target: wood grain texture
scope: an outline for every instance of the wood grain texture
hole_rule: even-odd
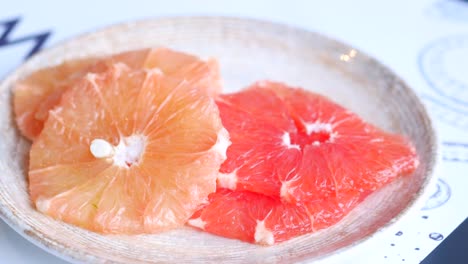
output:
[[[72,39],[40,53],[32,58],[6,78],[0,85],[0,216],[12,227],[32,242],[57,255],[72,261],[100,263],[199,263],[212,262],[235,263],[282,263],[316,259],[332,254],[339,254],[344,250],[370,237],[397,218],[419,210],[435,177],[437,145],[435,134],[426,110],[412,91],[388,69],[359,51],[347,61],[343,60],[342,54],[351,54],[351,47],[317,34],[283,25],[247,19],[218,17],[179,17],[149,20],[114,26]],[[163,46],[193,53],[203,57],[215,57],[219,59],[226,92],[236,91],[256,80],[267,79],[282,81],[294,86],[300,86],[326,95],[361,115],[365,119],[387,130],[404,134],[414,142],[421,159],[421,166],[414,174],[397,181],[370,196],[338,224],[328,229],[304,236],[270,247],[264,247],[214,236],[187,228],[154,235],[124,236],[104,236],[56,221],[36,211],[31,205],[27,191],[27,159],[29,143],[20,136],[13,119],[11,92],[13,82],[39,68],[56,64],[68,59],[108,54],[137,48]]]

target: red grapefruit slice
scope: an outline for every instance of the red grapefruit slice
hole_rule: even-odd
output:
[[[217,101],[223,123],[230,134],[232,143],[227,153],[228,158],[222,165],[217,183],[221,187],[236,190],[246,190],[274,197],[280,197],[287,201],[298,202],[329,198],[338,198],[357,192],[366,194],[384,185],[400,175],[412,173],[418,165],[418,159],[415,150],[407,140],[401,136],[385,132],[365,122],[355,114],[323,96],[297,88],[292,88],[280,83],[263,81],[255,84],[241,92],[220,96]]]
[[[268,245],[285,241],[297,236],[313,232],[331,226],[343,218],[358,202],[358,196],[352,196],[342,197],[340,204],[334,199],[312,201],[304,204],[295,205],[283,202],[278,198],[270,197],[260,194],[247,191],[233,191],[226,189],[219,189],[216,193],[209,195],[209,203],[199,211],[188,221],[189,225],[220,236],[242,240],[247,242]]]

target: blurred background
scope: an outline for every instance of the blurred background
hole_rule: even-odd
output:
[[[431,253],[456,228],[467,218],[468,178],[468,1],[452,0],[373,1],[369,0],[339,1],[260,0],[252,1],[243,0],[231,1],[210,0],[184,1],[180,0],[162,1],[98,1],[84,0],[71,2],[50,0],[37,1],[17,0],[0,0],[0,79],[12,70],[33,53],[53,45],[65,39],[116,23],[164,16],[207,15],[246,17],[279,22],[321,33],[344,42],[374,57],[389,67],[406,81],[422,98],[435,122],[439,133],[443,164],[438,183],[434,188],[432,196],[418,213],[411,217],[402,218],[391,228],[351,250],[339,258],[329,258],[325,263],[348,263],[350,259],[359,259],[361,263],[418,263]],[[21,237],[0,220],[0,263],[46,263],[55,264],[64,262],[33,245]],[[461,248],[468,250],[466,237]]]

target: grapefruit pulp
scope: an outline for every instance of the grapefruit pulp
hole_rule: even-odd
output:
[[[30,140],[34,140],[41,131],[51,109],[59,103],[62,93],[69,87],[89,72],[99,73],[104,71],[111,65],[117,63],[123,63],[133,69],[148,69],[159,68],[165,75],[196,82],[194,85],[212,95],[219,93],[221,89],[219,67],[216,60],[211,59],[206,62],[194,56],[164,48],[156,49],[144,49],[125,52],[107,57],[82,59],[67,61],[59,65],[39,70],[33,73],[17,83],[14,89],[14,108],[17,125],[22,134]]]
[[[332,226],[343,218],[361,201],[368,195],[396,178],[412,173],[418,167],[418,158],[413,146],[402,136],[385,132],[366,122],[353,113],[323,96],[297,88],[289,87],[281,83],[261,81],[240,92],[218,96],[217,102],[223,124],[229,132],[232,143],[227,152],[227,160],[221,165],[217,193],[209,195],[209,202],[192,216],[187,224],[211,233],[248,242],[269,245]]]
[[[227,131],[223,128],[215,102],[203,91],[199,90],[196,81],[188,81],[167,77],[160,69],[140,70],[132,69],[125,64],[116,63],[103,72],[86,74],[64,93],[59,104],[51,111],[42,131],[33,143],[30,154],[29,186],[31,198],[38,210],[55,218],[91,230],[103,233],[122,233],[126,234],[151,233],[182,226],[211,192],[215,191],[216,179],[220,164],[224,161],[229,140]]]
[[[414,147],[402,136],[385,132],[366,122],[350,111],[323,96],[297,88],[289,87],[280,83],[264,81],[256,83],[245,90],[234,94],[221,95],[217,100],[222,122],[230,134],[232,143],[227,152],[227,160],[222,164],[218,181],[219,186],[233,190],[246,190],[274,197],[280,197],[285,201],[294,203],[329,198],[335,199],[355,192],[359,195],[364,195],[379,188],[399,176],[412,173],[418,165],[418,159]]]
[[[297,236],[313,232],[331,226],[340,220],[358,203],[359,197],[351,195],[345,197],[341,197],[340,202],[333,198],[312,201],[302,204],[294,204],[282,202],[279,197],[271,197],[248,191],[234,191],[220,188],[215,194],[210,194],[208,204],[199,211],[188,221],[189,225],[217,235],[263,245],[271,245],[288,240]]]

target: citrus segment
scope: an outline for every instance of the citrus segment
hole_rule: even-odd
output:
[[[223,124],[229,132],[232,144],[228,149],[227,154],[228,158],[222,165],[218,181],[218,185],[225,188],[241,190],[248,190],[272,196],[278,196],[281,186],[280,177],[284,174],[293,173],[297,165],[301,163],[301,153],[297,148],[291,147],[284,140],[285,133],[296,134],[296,128],[294,122],[288,115],[284,104],[272,91],[265,89],[248,89],[239,93],[222,95],[217,99],[217,103]]]
[[[38,70],[16,84],[14,88],[14,110],[18,127],[23,135],[30,139],[35,138],[43,128],[43,124],[47,117],[48,110],[51,109],[59,102],[62,91],[68,86],[69,79],[75,78],[75,76],[82,75],[81,72],[95,61],[91,59],[84,60],[77,60],[65,62],[59,66],[55,67]]]
[[[298,129],[297,133],[292,141],[303,147],[303,161],[308,161],[306,167],[304,162],[296,176],[289,175],[280,181],[288,183],[288,197],[294,200],[306,200],[312,197],[328,196],[359,190],[362,194],[375,190],[391,181],[398,176],[412,173],[417,167],[419,163],[415,148],[403,136],[386,132],[366,122],[350,111],[323,96],[300,89],[292,89],[281,83],[263,82],[262,86],[270,87],[284,102]],[[312,175],[315,177],[304,177],[300,175]],[[328,190],[321,186],[332,186]]]
[[[192,226],[220,236],[237,239],[248,242],[266,245],[270,245],[284,241],[297,236],[313,232],[331,226],[340,220],[356,205],[358,200],[356,196],[343,197],[340,207],[335,199],[323,200],[318,200],[296,205],[282,202],[279,198],[270,197],[260,194],[247,191],[233,191],[226,189],[220,189],[215,193],[210,195],[208,204],[194,215],[187,223]]]
[[[182,81],[163,76],[160,70],[132,70],[124,64],[116,64],[100,74],[89,73],[63,94],[61,101],[50,113],[42,132],[33,143],[30,154],[30,168],[29,177],[31,198],[39,210],[55,218],[92,230],[104,233],[152,233],[183,225],[210,193],[215,190],[217,172],[226,155],[226,149],[229,144],[228,133],[222,126],[216,104],[205,92],[198,89],[195,82]]]
[[[17,124],[22,134],[33,141],[41,131],[50,110],[58,104],[64,91],[89,72],[98,73],[105,72],[112,64],[123,63],[133,69],[160,69],[165,75],[196,83],[193,85],[213,96],[221,91],[221,85],[219,67],[216,61],[212,59],[206,62],[194,56],[164,48],[144,49],[120,53],[109,57],[84,59],[68,61],[56,66],[43,69],[35,72],[18,82],[14,89],[14,108]]]
[[[92,72],[101,72],[107,69],[108,66],[117,63],[123,63],[133,69],[157,69],[161,70],[163,74],[174,78],[196,83],[195,86],[213,96],[221,92],[221,82],[220,71],[218,63],[215,59],[210,59],[204,61],[195,56],[166,48],[158,48],[154,49],[144,49],[133,51],[124,52],[105,58],[99,60],[88,69]]]
[[[227,153],[228,158],[222,165],[218,182],[221,187],[237,190],[247,190],[275,197],[280,196],[286,201],[295,202],[334,197],[338,199],[342,195],[358,191],[363,194],[375,190],[400,175],[408,174],[414,171],[418,165],[418,158],[414,148],[406,139],[401,136],[385,132],[365,122],[355,114],[323,96],[297,88],[292,88],[280,83],[261,81],[238,93],[220,96],[217,101],[223,123],[231,136],[232,143]]]

